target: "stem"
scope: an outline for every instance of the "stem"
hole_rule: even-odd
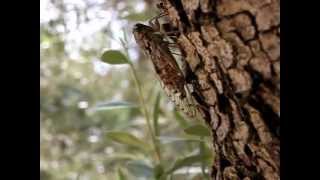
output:
[[[148,132],[150,136],[152,139],[153,144],[156,154],[157,160],[159,161],[161,160],[161,156],[160,151],[157,145],[157,140],[153,132],[152,125],[151,127],[150,117],[147,109],[145,100],[144,99],[142,91],[141,84],[138,78],[137,73],[132,63],[131,62],[129,63],[132,71],[133,78],[135,82],[136,86],[138,90],[140,103],[141,104],[143,113],[145,117],[148,129]]]
[[[153,130],[151,125],[150,118],[146,105],[143,95],[140,81],[139,80],[137,73],[132,62],[130,60],[129,63],[132,75],[136,86],[138,90],[140,104],[142,108],[143,114],[145,117],[148,129],[148,133],[149,135],[152,139],[153,147],[155,151],[157,160],[159,162],[161,162],[161,155],[158,142],[156,138]],[[126,55],[129,60],[129,54],[128,47],[124,44],[122,44],[126,54]],[[124,33],[124,38],[125,36],[126,38],[126,34]],[[126,43],[127,41],[127,39],[125,38]]]

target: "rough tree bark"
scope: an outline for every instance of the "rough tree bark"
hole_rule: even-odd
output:
[[[218,180],[235,179],[262,179],[273,180],[280,179],[280,57],[280,0],[160,0],[159,9],[166,14],[166,23],[163,24],[164,30],[171,33],[176,31],[173,39],[179,46],[183,58],[191,69],[189,80],[194,82],[194,89],[198,92],[196,96],[205,120],[212,131],[213,137],[213,148],[215,155],[211,173],[212,179]]]

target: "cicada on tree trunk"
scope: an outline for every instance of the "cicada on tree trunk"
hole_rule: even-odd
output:
[[[169,47],[169,42],[165,40],[165,35],[160,33],[153,27],[141,24],[135,24],[133,31],[134,37],[136,41],[139,46],[150,58],[154,67],[155,71],[159,78],[160,83],[165,92],[172,102],[173,101],[177,108],[184,112],[188,116],[193,118],[197,116],[197,110],[194,99],[192,97],[185,76],[183,72],[185,70],[181,70],[178,64]]]

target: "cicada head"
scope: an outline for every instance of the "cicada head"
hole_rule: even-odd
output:
[[[133,34],[136,41],[140,47],[140,48],[145,49],[146,49],[146,41],[149,41],[150,39],[150,33],[151,35],[154,31],[151,27],[141,24],[136,24],[133,29]]]
[[[139,24],[135,24],[133,29],[133,33],[138,32],[138,33],[149,32],[153,32],[154,31],[152,27],[142,24],[138,23]]]

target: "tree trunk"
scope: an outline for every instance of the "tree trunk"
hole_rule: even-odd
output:
[[[163,29],[169,33],[176,32],[174,38],[182,53],[183,60],[187,62],[189,68],[188,81],[193,83],[196,98],[204,118],[213,135],[213,148],[215,155],[211,173],[212,179],[219,180],[232,179],[262,179],[273,180],[280,179],[280,65],[280,0],[162,0],[158,7],[166,15],[167,23],[163,24]]]

